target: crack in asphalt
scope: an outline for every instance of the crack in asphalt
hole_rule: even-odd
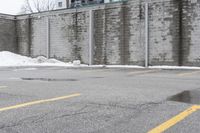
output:
[[[160,104],[163,102],[150,102],[148,103],[138,104],[133,107],[126,106],[114,104],[109,104],[93,103],[89,103],[85,105],[76,111],[73,112],[68,114],[64,114],[51,118],[46,118],[45,120],[45,117],[52,116],[52,112],[49,112],[42,115],[37,115],[25,118],[15,123],[11,123],[10,125],[3,124],[5,125],[0,125],[0,130],[5,130],[9,128],[17,127],[19,126],[26,125],[34,123],[43,123],[45,121],[49,121],[62,118],[78,115],[90,113],[93,113],[97,111],[95,110],[91,111],[83,111],[92,105],[102,106],[106,107],[117,108],[133,110],[136,110],[135,114],[128,119],[130,119],[137,115],[141,112],[141,110],[147,109],[153,106],[155,106]],[[98,106],[97,108],[99,108]]]
[[[137,109],[139,106],[141,108],[146,106],[149,105],[147,106],[151,105],[154,106],[152,105],[157,105],[163,103],[163,101],[159,102],[150,102],[141,104],[131,105],[125,106],[115,103],[106,104],[98,103],[91,103],[93,102],[87,104],[94,105],[102,106],[116,108],[128,109],[132,110],[133,109]]]
[[[48,113],[46,113],[42,115],[37,115],[29,117],[23,119],[18,121],[19,122],[13,123],[12,123],[9,125],[2,125],[0,126],[0,130],[6,130],[6,128],[10,128],[18,126],[24,125],[28,123],[35,123],[35,121],[37,121],[44,118],[44,117],[48,115]],[[34,119],[32,120],[30,122],[30,119]]]

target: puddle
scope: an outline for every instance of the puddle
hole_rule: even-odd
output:
[[[44,81],[50,81],[48,82],[53,81],[79,81],[76,79],[59,79],[45,78],[20,78],[23,80],[27,80],[32,81],[30,80]]]
[[[185,91],[176,95],[173,96],[167,99],[170,101],[174,101],[186,103],[195,104],[200,104],[200,91],[194,90],[192,91]]]

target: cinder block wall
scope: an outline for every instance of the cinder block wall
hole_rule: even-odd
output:
[[[18,53],[25,56],[31,56],[31,42],[32,44],[31,39],[31,19],[28,18],[30,17],[28,17],[21,19],[17,19],[16,22],[17,39],[18,49]]]
[[[49,41],[49,57],[54,58],[67,62],[75,60],[81,60],[82,63],[88,64],[88,49],[89,21],[89,15],[87,10],[83,9],[77,11],[75,10],[64,10],[49,12],[44,12],[39,14],[35,14],[27,15],[17,16],[17,28],[18,38],[19,53],[23,55],[29,55],[33,57],[40,56],[47,56],[47,45]],[[49,40],[48,39],[48,27],[49,29]],[[47,25],[48,21],[49,19],[49,25]]]
[[[54,15],[50,17],[50,53],[51,57],[59,59],[66,61],[81,60],[81,62],[88,64],[88,56],[89,50],[88,45],[89,39],[88,41],[89,30],[88,32],[89,18],[88,20],[89,15],[87,11],[82,11],[84,12],[77,12],[67,13],[56,15]]]
[[[179,45],[180,37],[179,28],[180,22],[179,1],[169,0],[158,0],[144,1],[137,0],[133,1],[130,1],[119,4],[106,5],[105,9],[95,10],[95,33],[94,64],[116,64],[139,65],[144,65],[145,57],[145,10],[144,3],[149,1],[149,65],[179,65]]]
[[[158,0],[151,2],[149,5],[149,53],[150,65],[179,65],[179,48],[180,42],[179,44],[180,39],[179,32],[180,17],[179,12],[179,1],[175,0],[171,0],[159,1]]]
[[[16,34],[15,17],[13,16],[4,14],[0,14],[0,50],[3,51],[8,51],[17,52],[18,48],[17,50],[17,41]]]
[[[182,48],[181,46],[182,54],[182,65],[193,66],[200,66],[200,0],[183,0],[182,5],[182,25],[181,29],[182,33]]]
[[[140,1],[129,1],[131,2],[126,2],[119,4],[114,4],[106,5],[103,9],[99,9],[95,10],[94,17],[95,40],[94,53],[94,64],[112,64],[135,65],[144,65],[144,16],[142,19],[141,15],[144,11],[141,6],[139,2]]]
[[[15,51],[23,55],[35,57],[40,55],[47,56],[47,39],[48,27],[49,25],[49,41],[50,49],[49,48],[50,57],[58,59],[66,62],[78,59],[83,63],[88,64],[89,60],[89,10],[94,10],[94,28],[93,63],[96,64],[131,65],[139,65],[144,66],[145,58],[145,10],[144,3],[149,1],[149,65],[181,65],[200,66],[200,41],[199,37],[200,29],[200,18],[199,14],[200,10],[200,0],[134,0],[125,2],[88,7],[76,9],[59,10],[55,11],[39,13],[27,15],[16,16],[14,17],[6,15],[0,19],[0,26],[5,28],[0,28],[1,40],[0,44],[1,50],[6,50]],[[48,26],[46,21],[49,20],[49,24]],[[9,19],[5,19],[5,16],[8,18],[13,18]],[[11,20],[15,17],[17,20]]]

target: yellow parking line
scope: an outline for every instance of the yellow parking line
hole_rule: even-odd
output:
[[[12,106],[0,108],[0,112],[14,109],[22,108],[28,106],[39,104],[50,102],[59,101],[57,100],[62,100],[74,97],[80,96],[82,94],[79,93],[74,94],[70,95],[59,97],[49,99],[41,100],[30,102],[25,103]]]
[[[144,71],[141,71],[131,72],[130,71],[128,75],[141,74],[149,73],[158,71],[156,70],[148,70]]]
[[[7,86],[0,86],[0,89],[5,88],[7,88]]]
[[[200,106],[196,106],[196,109],[200,110]]]
[[[196,111],[200,109],[200,106],[195,105],[191,107],[179,114],[175,116],[169,120],[160,125],[148,132],[149,133],[161,133],[173,126],[187,117]]]
[[[178,74],[178,76],[189,76],[195,74],[200,73],[200,71],[192,71],[194,72],[189,72]]]

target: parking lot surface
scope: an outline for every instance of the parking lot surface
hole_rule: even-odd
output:
[[[98,133],[130,133],[163,132],[172,133],[176,132],[187,133],[195,133],[200,132],[200,106],[198,101],[200,96],[198,95],[200,90],[200,70],[172,70],[150,69],[114,69],[98,68],[94,69],[88,68],[78,68],[46,67],[30,68],[0,68],[0,132],[3,133]],[[175,101],[170,98],[185,91],[187,95],[177,97]],[[193,99],[186,99],[189,97],[196,97]]]

